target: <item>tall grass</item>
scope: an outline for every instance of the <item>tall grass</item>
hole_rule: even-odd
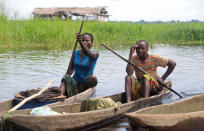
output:
[[[123,22],[104,22],[90,21],[86,21],[83,27],[82,32],[88,32],[93,34],[94,38],[94,46],[99,47],[101,43],[104,43],[114,47],[128,46],[134,43],[138,40],[143,39],[147,41],[151,44],[158,43],[171,43],[176,44],[191,43],[195,43],[204,44],[204,23],[175,23],[153,24],[138,24]],[[26,49],[71,49],[75,41],[75,33],[77,33],[80,27],[81,21],[63,20],[59,19],[53,20],[29,19],[31,20],[10,20],[2,13],[0,16],[0,48],[1,50],[25,48]]]

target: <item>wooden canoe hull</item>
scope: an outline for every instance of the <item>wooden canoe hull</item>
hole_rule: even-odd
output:
[[[79,112],[80,110],[80,103],[75,104],[71,105],[63,105],[52,107],[52,109],[58,112],[68,112],[62,115],[50,116],[34,116],[28,115],[30,111],[25,112],[21,111],[15,112],[16,114],[13,116],[6,119],[6,123],[11,127],[15,128],[15,130],[36,130],[40,131],[47,130],[53,131],[66,130],[84,130],[96,128],[99,126],[120,118],[121,117],[123,117],[124,113],[129,112],[131,112],[143,108],[155,105],[160,104],[163,97],[167,95],[170,91],[165,90],[160,93],[160,94],[146,98],[142,98],[131,102],[122,104],[120,105],[118,110],[117,111],[114,107],[100,110],[97,110],[85,112]],[[117,102],[118,101],[122,102],[126,99],[125,94],[125,92],[110,96],[106,96],[112,98],[113,100]]]
[[[126,113],[125,116],[129,119],[129,123],[130,123],[132,127],[137,128],[141,127],[148,128],[151,130],[166,131],[174,131],[178,130],[191,131],[203,131],[204,129],[204,94],[200,95],[194,96],[193,97],[188,99],[179,101],[171,104],[160,105],[146,108],[147,109],[142,109],[138,111],[131,113]]]
[[[67,104],[71,104],[75,103],[80,102],[85,99],[91,96],[95,93],[96,89],[96,87],[92,88],[91,88],[83,92],[71,97],[64,100],[65,101],[59,101],[51,104],[45,105],[48,106],[53,106]],[[13,106],[13,100],[11,99],[12,100],[8,100],[4,102],[0,102],[0,112],[6,111],[10,110]]]

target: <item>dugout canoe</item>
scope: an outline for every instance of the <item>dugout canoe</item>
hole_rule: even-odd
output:
[[[180,130],[187,131],[203,131],[204,129],[204,94],[200,94],[202,95],[197,95],[190,98],[173,103],[169,104],[160,105],[146,108],[147,109],[142,109],[132,113],[126,113],[125,115],[129,120],[130,125],[134,128],[140,128],[138,127],[148,128],[149,130],[164,131],[182,131]]]
[[[110,122],[118,119],[124,116],[124,113],[129,112],[130,112],[143,108],[155,105],[161,104],[161,100],[171,92],[165,88],[157,95],[146,98],[141,98],[137,100],[126,103],[126,97],[125,92],[109,96],[105,96],[111,98],[116,102],[120,102],[123,104],[120,104],[118,110],[114,107],[109,108],[105,109],[89,111],[85,112],[80,112],[80,107],[81,103],[77,103],[70,105],[60,105],[52,107],[53,110],[58,112],[60,113],[65,112],[65,113],[61,115],[49,116],[33,116],[29,115],[29,114],[31,110],[20,110],[13,112],[13,116],[7,117],[5,121],[6,125],[13,129],[18,130],[31,130],[42,131],[47,130],[51,131],[72,130],[91,130],[96,129],[100,126],[104,125]],[[169,86],[171,86],[171,83],[169,83]]]
[[[62,101],[63,100],[59,100],[59,102],[57,99],[55,103],[47,104],[49,106],[54,106],[66,104],[71,104],[81,102],[83,100],[88,98],[94,94],[96,90],[96,87],[92,87],[94,88],[91,88],[87,90],[86,90],[83,92],[71,97],[66,99]],[[3,101],[5,102],[0,102],[0,112],[7,111],[11,109],[14,105],[14,99],[10,99],[12,100]]]

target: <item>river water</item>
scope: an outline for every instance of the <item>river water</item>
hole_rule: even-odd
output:
[[[50,80],[54,79],[57,81],[51,85],[55,86],[59,86],[62,77],[67,69],[68,63],[71,56],[72,51],[64,51],[31,50],[27,51],[13,51],[0,53],[0,102],[12,98],[15,93],[23,90],[44,87]],[[153,48],[149,48],[149,54],[157,54],[165,56],[170,58],[176,61],[177,65],[174,71],[166,80],[172,80],[173,84],[173,89],[182,95],[185,99],[194,95],[199,94],[204,92],[204,46],[187,46],[157,45]],[[94,72],[97,77],[99,82],[96,90],[95,97],[101,97],[117,93],[124,92],[124,78],[126,75],[125,69],[127,64],[118,57],[113,54],[109,51],[105,50],[99,50],[100,55]],[[127,120],[122,119],[101,129],[102,130],[127,130],[128,124]],[[164,100],[163,103],[169,103],[180,100],[180,98],[171,92],[171,96],[168,100]],[[114,50],[119,54],[128,59],[129,49],[122,49],[120,50]],[[158,68],[158,72],[161,77],[162,74],[167,68]]]

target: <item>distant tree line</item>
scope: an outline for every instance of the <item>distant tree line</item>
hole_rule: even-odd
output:
[[[166,22],[158,20],[159,21],[153,21],[151,22],[143,20],[132,22],[129,23],[133,23],[142,24],[155,23],[159,24],[164,23],[195,23],[204,22],[204,21],[196,20],[192,19],[194,20],[188,21],[184,21],[176,20],[166,21]],[[127,20],[126,22],[128,22]]]

